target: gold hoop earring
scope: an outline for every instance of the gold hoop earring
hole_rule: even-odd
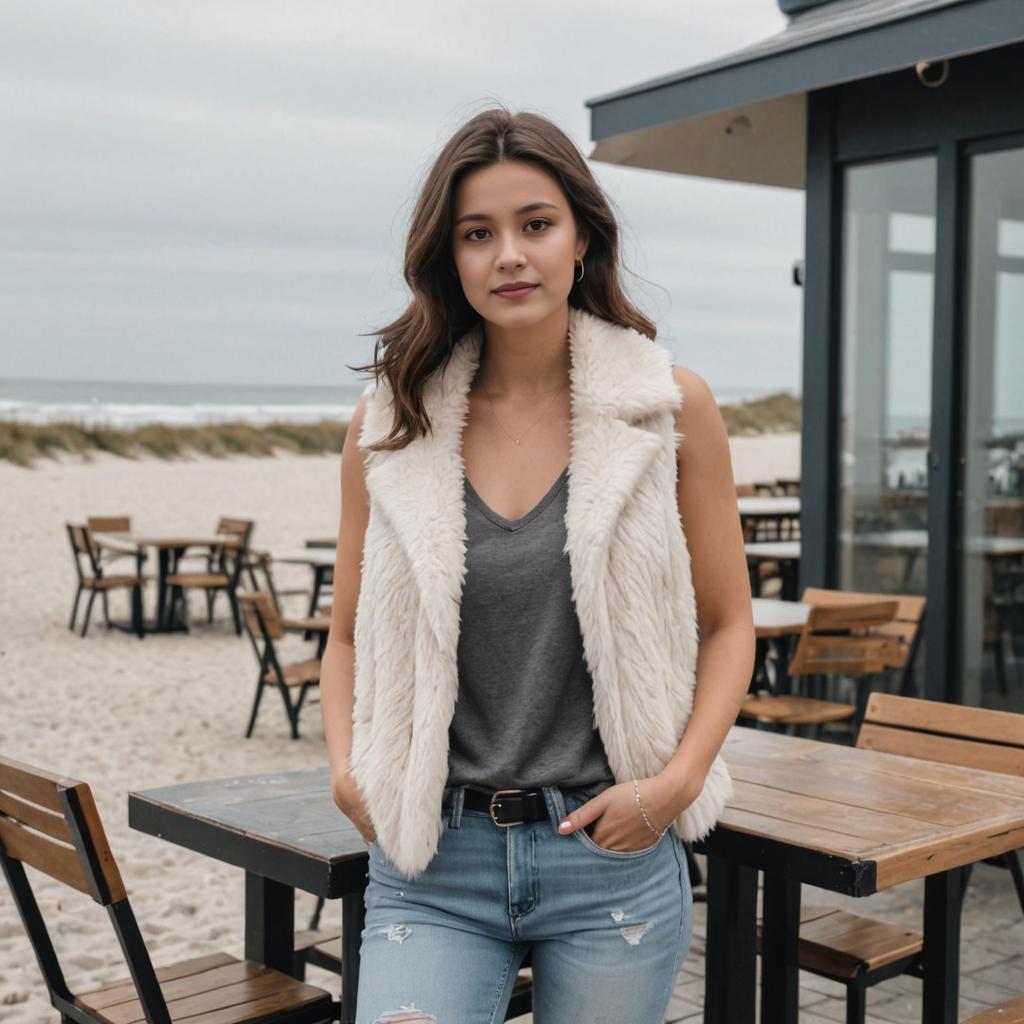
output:
[[[580,259],[573,262],[578,262],[580,265],[580,272],[579,277],[575,277],[575,282],[578,283],[582,280],[585,272],[585,268],[582,259]]]

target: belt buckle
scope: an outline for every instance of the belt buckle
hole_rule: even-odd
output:
[[[509,822],[499,822],[495,817],[495,812],[496,798],[502,795],[511,794],[520,794],[526,791],[522,789],[506,789],[504,790],[498,790],[493,793],[490,801],[489,810],[490,816],[494,824],[499,827],[507,827],[525,823],[525,819]],[[500,800],[496,803],[500,806]]]

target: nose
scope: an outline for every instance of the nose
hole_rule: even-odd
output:
[[[526,263],[518,243],[518,237],[514,232],[502,234],[496,257],[496,265],[499,271],[511,266],[520,267]]]

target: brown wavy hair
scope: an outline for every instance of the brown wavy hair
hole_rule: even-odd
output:
[[[470,171],[506,160],[529,162],[553,176],[566,196],[578,229],[588,239],[583,280],[573,283],[568,304],[655,339],[657,327],[626,298],[619,284],[619,229],[610,205],[584,158],[570,138],[553,121],[532,112],[514,112],[500,105],[476,114],[454,133],[432,164],[419,195],[408,232],[403,275],[413,295],[405,311],[391,323],[368,334],[376,337],[373,362],[349,368],[385,377],[394,396],[392,432],[369,446],[369,450],[397,450],[432,430],[422,399],[426,378],[445,365],[457,341],[482,319],[463,294],[451,248],[455,191],[461,179]]]

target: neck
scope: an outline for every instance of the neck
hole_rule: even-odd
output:
[[[548,394],[565,384],[569,376],[571,362],[568,340],[569,310],[567,306],[539,322],[523,328],[508,328],[484,321],[484,336],[476,382],[483,385],[491,397],[527,401]]]

